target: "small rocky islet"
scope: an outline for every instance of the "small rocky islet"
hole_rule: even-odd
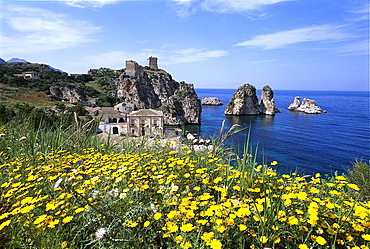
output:
[[[258,99],[255,86],[249,84],[245,84],[239,87],[234,93],[232,97],[228,103],[224,112],[225,115],[258,115],[262,114],[267,115],[274,115],[281,111],[276,107],[274,99],[274,93],[271,87],[267,85],[264,86],[262,90],[261,99],[259,103]]]

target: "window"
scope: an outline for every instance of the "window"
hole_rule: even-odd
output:
[[[158,126],[158,120],[156,119],[153,120],[153,125],[156,126]]]
[[[131,125],[135,125],[135,120],[133,119],[131,119],[130,123]]]
[[[145,120],[141,120],[141,124],[142,126],[145,125]]]

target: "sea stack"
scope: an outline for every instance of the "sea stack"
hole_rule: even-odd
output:
[[[280,112],[275,106],[275,103],[273,98],[274,94],[270,86],[265,85],[262,91],[261,101],[259,105],[258,100],[256,93],[256,88],[252,85],[248,84],[244,84],[244,85],[238,88],[228,103],[226,107],[224,114],[229,115],[257,115],[262,114],[271,115],[275,115],[275,113]]]
[[[314,100],[309,99],[305,98],[302,100],[302,104],[300,104],[300,97],[298,96],[296,96],[293,103],[289,105],[288,110],[295,111],[303,112],[309,114],[317,114],[326,113],[326,111],[322,110],[323,109],[316,105],[316,101]]]
[[[259,108],[260,113],[262,114],[271,115],[275,115],[275,113],[279,113],[280,112],[279,109],[276,108],[274,98],[274,93],[272,89],[269,85],[265,85],[262,90],[260,103]]]

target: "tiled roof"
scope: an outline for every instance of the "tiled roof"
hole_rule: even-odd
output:
[[[161,111],[156,110],[152,109],[141,109],[139,110],[130,112],[130,113],[127,115],[131,117],[134,116],[163,116],[163,112]]]

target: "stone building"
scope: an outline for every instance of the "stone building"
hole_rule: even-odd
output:
[[[150,135],[148,136],[159,135],[163,135],[164,117],[163,113],[160,111],[152,109],[142,109],[140,110],[134,111],[128,114],[128,117],[129,133],[134,135],[143,136]]]
[[[143,109],[135,111],[132,111],[132,107],[123,103],[121,103],[113,107],[86,107],[86,109],[89,113],[89,115],[101,118],[99,125],[99,131],[112,134],[124,135],[143,136],[153,136],[157,135],[161,136],[165,133],[163,132],[164,122],[164,116],[162,112],[157,110],[151,109]]]
[[[136,78],[139,74],[144,72],[142,67],[135,61],[131,60],[127,60],[129,61],[126,61],[126,66],[125,73],[127,76],[134,77]]]
[[[42,75],[40,74],[42,73],[32,71],[30,72],[24,72],[20,74],[14,74],[14,77],[22,78],[27,79],[40,79]]]
[[[148,64],[149,68],[150,68],[158,70],[158,65],[157,63],[158,59],[159,58],[155,57],[150,56],[147,60],[149,61],[149,66]]]

